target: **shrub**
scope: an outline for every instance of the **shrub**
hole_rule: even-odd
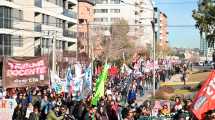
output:
[[[165,86],[161,87],[159,91],[162,91],[168,93],[174,93],[174,91],[175,91],[173,87],[168,86]]]
[[[157,91],[155,95],[155,99],[160,99],[167,100],[171,97],[175,90],[174,89],[174,88],[168,86],[164,86],[162,87]]]

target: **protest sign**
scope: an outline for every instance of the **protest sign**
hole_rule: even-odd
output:
[[[1,120],[12,120],[12,116],[15,108],[17,105],[16,101],[14,100],[16,99],[3,99],[1,100],[0,101],[0,116]]]
[[[43,57],[22,58],[17,58],[7,57],[4,59],[3,68],[3,87],[8,88],[22,87],[31,86],[42,86],[49,85],[48,70],[48,58],[43,56]]]

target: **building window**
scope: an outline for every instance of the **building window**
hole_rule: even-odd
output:
[[[111,22],[115,22],[120,21],[120,18],[111,18]]]
[[[58,18],[56,18],[56,27],[62,28],[63,26],[63,20],[62,20]]]
[[[46,25],[49,25],[49,15],[47,15],[43,14],[43,16],[42,23]]]
[[[107,4],[108,2],[108,0],[96,0],[96,4]]]
[[[12,28],[12,18],[11,11],[12,9],[8,7],[0,7],[0,28]]]
[[[20,36],[12,36],[12,45],[18,47],[22,47],[23,45],[23,38]]]
[[[12,51],[11,40],[11,35],[7,34],[0,34],[0,55],[10,55],[8,56],[12,55]]]
[[[108,9],[94,9],[94,13],[108,13]]]
[[[63,6],[63,0],[56,0],[56,5],[61,6]]]
[[[120,0],[110,0],[110,3],[113,4],[120,4]]]
[[[57,40],[56,43],[56,48],[58,49],[62,49],[63,47],[63,41],[59,40]]]
[[[51,40],[48,38],[42,38],[42,48],[49,48],[51,45]]]
[[[42,24],[43,22],[43,24],[57,27],[62,28],[63,26],[63,20],[60,19],[55,17],[43,14]]]
[[[53,26],[57,26],[56,19],[55,17],[51,16],[49,16],[49,23],[48,21],[49,25]]]
[[[110,13],[120,13],[120,9],[110,9]]]
[[[46,0],[46,1],[54,4],[59,6],[63,6],[63,0]]]
[[[108,22],[108,18],[94,18],[94,21],[97,22]]]

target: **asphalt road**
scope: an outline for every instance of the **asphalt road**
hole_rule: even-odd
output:
[[[213,67],[208,65],[206,66],[193,66],[193,69],[202,71],[203,70],[209,70],[209,72],[212,68]]]

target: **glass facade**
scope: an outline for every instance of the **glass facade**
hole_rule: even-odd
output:
[[[55,18],[55,17],[44,14],[42,15],[43,17],[42,18],[42,22],[43,24],[57,27],[62,28],[63,26],[63,20],[58,18]]]
[[[13,21],[17,21],[22,20],[23,16],[23,12],[20,10],[19,10],[4,6],[1,6],[0,9],[0,28],[9,28],[9,29],[13,28]],[[13,46],[18,47],[22,47],[23,45],[23,38],[20,36],[15,36],[8,34],[0,34],[0,55],[5,55],[9,56],[12,55],[12,48]]]
[[[0,34],[0,55],[8,55],[8,56],[12,55],[11,44],[12,46],[11,41],[11,35],[5,34]]]
[[[11,12],[12,10],[12,9],[8,7],[3,7],[5,6],[1,7],[0,8],[0,28],[12,28],[12,17],[11,13],[13,12]]]

